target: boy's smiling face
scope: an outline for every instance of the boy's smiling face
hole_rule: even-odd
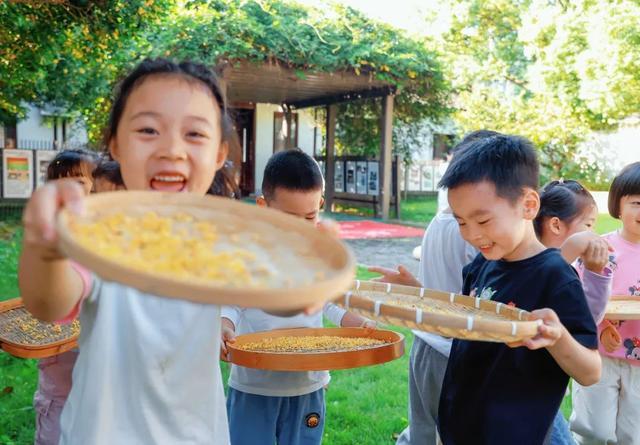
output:
[[[264,197],[260,197],[256,200],[258,205],[270,207],[291,215],[306,219],[314,224],[318,222],[318,217],[320,209],[323,203],[322,189],[305,191],[299,190],[290,190],[282,187],[278,187],[274,190],[272,198],[267,201]]]
[[[532,221],[535,217],[539,209],[539,195],[533,190],[527,188],[515,202],[497,195],[495,185],[487,180],[477,183],[463,184],[448,191],[448,198],[451,209],[459,224],[462,237],[480,251],[484,257],[490,260],[500,260],[515,261],[532,256],[542,250],[542,245],[537,241],[532,225]]]

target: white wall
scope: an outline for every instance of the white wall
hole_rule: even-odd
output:
[[[309,155],[313,156],[314,140],[314,131],[315,123],[313,109],[305,109],[297,111],[299,115],[298,120],[299,129],[298,130],[298,146]],[[321,147],[317,147],[319,153],[321,151]],[[320,131],[316,132],[320,134]]]
[[[259,194],[265,168],[268,160],[273,153],[273,141],[274,113],[282,111],[281,106],[270,104],[265,104],[257,103],[255,113],[256,124],[255,163],[255,188],[256,194]],[[314,132],[313,130],[315,123],[312,109],[298,110],[298,146],[308,154],[313,156],[313,146]]]
[[[268,160],[273,153],[273,126],[274,124],[273,119],[274,113],[280,111],[280,105],[264,104],[257,103],[256,108],[255,117],[256,121],[255,166],[255,182],[256,194],[259,194],[262,182],[264,169]]]
[[[32,105],[27,105],[27,114],[26,118],[18,122],[16,126],[17,132],[17,137],[18,141],[54,141],[54,131],[52,125],[45,123],[39,109]],[[61,135],[61,131],[57,134]]]
[[[28,104],[26,118],[18,122],[16,126],[18,142],[21,148],[40,148],[38,144],[42,142],[52,143],[54,139],[54,130],[52,117],[47,117],[47,122],[38,107]],[[85,123],[81,118],[75,120],[67,118],[66,129],[66,140],[72,147],[87,143],[88,139]],[[62,118],[57,118],[57,136],[59,141],[62,141]]]

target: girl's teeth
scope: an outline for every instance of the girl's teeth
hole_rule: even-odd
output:
[[[184,179],[183,177],[179,176],[156,176],[155,175],[154,180],[166,182],[174,182],[183,181]]]

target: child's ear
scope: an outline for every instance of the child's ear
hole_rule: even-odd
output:
[[[534,220],[538,213],[540,208],[540,198],[538,194],[535,190],[531,189],[526,189],[524,193],[523,202],[523,209],[524,207],[523,217],[527,220]]]
[[[267,207],[267,203],[266,200],[263,195],[261,195],[256,198],[256,204],[261,207]]]
[[[552,217],[547,220],[547,225],[549,230],[555,235],[560,235],[561,231],[561,222],[559,218],[557,217]]]
[[[108,145],[108,149],[111,156],[113,160],[118,161],[119,161],[118,156],[117,143],[116,145],[115,138],[112,138]]]
[[[325,198],[323,197],[321,197],[319,208],[322,209],[323,209],[325,201]]]
[[[216,171],[221,168],[224,164],[227,158],[229,151],[229,147],[228,142],[224,141],[220,144],[216,160]]]

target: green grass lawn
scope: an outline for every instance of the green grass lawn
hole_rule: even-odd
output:
[[[408,354],[414,337],[408,329],[392,328],[406,335],[406,354],[400,359],[384,365],[334,372],[327,396],[327,424],[324,443],[328,445],[348,445],[356,443],[366,445],[393,444],[396,436],[407,425],[407,394]],[[0,352],[0,443],[8,445],[33,443],[34,412],[32,406],[32,399],[36,384],[37,372],[34,360],[22,360]],[[22,235],[17,218],[0,222],[0,301],[18,296],[17,281],[17,263]],[[435,210],[434,204],[428,201],[421,207],[418,201],[410,200],[406,205],[407,211],[404,215],[413,217],[415,222],[424,222],[432,217]],[[606,233],[618,227],[620,222],[602,214],[598,220],[597,227],[598,233]],[[358,279],[369,279],[376,276],[360,266],[358,270]],[[565,398],[562,409],[566,417],[570,412],[570,398]],[[223,371],[226,377],[227,370],[223,363]]]

